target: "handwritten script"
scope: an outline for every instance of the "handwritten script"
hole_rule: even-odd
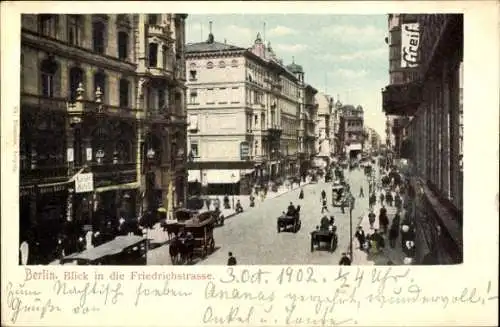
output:
[[[49,270],[35,267],[26,269],[23,282],[8,282],[4,290],[9,324],[16,324],[47,319],[56,319],[59,314],[72,314],[76,317],[104,314],[108,308],[122,306],[143,312],[161,307],[175,311],[175,307],[196,302],[202,305],[193,305],[190,318],[198,320],[193,323],[222,326],[247,324],[254,325],[327,326],[356,325],[364,310],[378,310],[388,308],[392,310],[410,310],[413,305],[438,307],[445,310],[457,305],[482,306],[498,303],[497,287],[490,281],[483,281],[479,284],[456,287],[450,292],[445,292],[436,286],[442,276],[436,276],[435,284],[420,283],[410,268],[381,267],[366,269],[351,267],[337,267],[330,269],[326,276],[311,267],[289,267],[277,269],[226,267],[221,275],[168,272],[136,272],[127,273],[115,271],[108,276],[98,272],[90,273],[78,271],[59,274]]]

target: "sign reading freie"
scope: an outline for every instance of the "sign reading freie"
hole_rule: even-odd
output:
[[[401,68],[414,68],[418,66],[418,52],[419,48],[420,38],[419,23],[412,23],[410,24],[402,24],[401,29]]]
[[[92,192],[94,188],[93,183],[93,173],[81,173],[83,174],[78,174],[75,178],[75,192],[78,193]]]

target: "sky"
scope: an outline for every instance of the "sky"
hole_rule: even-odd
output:
[[[275,54],[289,65],[293,60],[304,67],[306,82],[320,91],[328,94],[346,104],[361,105],[365,111],[365,125],[374,128],[384,139],[385,119],[381,104],[381,89],[387,85],[389,80],[389,62],[388,57],[389,49],[385,41],[387,34],[387,15],[342,15],[290,14],[205,14],[201,15],[189,14],[186,23],[186,43],[206,41],[209,31],[209,22],[212,21],[212,31],[216,41],[247,48],[251,47],[259,31],[266,42],[270,42]]]

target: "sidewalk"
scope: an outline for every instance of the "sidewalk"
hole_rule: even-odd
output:
[[[385,242],[385,248],[377,254],[369,254],[365,251],[359,249],[359,244],[357,239],[353,236],[353,255],[352,262],[356,265],[386,265],[389,260],[393,262],[394,265],[403,265],[404,253],[402,253],[400,235],[396,241],[396,245],[394,249],[389,246],[388,234],[383,235]],[[366,212],[358,225],[362,227],[366,236],[373,233],[374,229],[378,229],[379,231],[379,222],[378,217],[381,206],[380,201],[379,203],[380,192],[376,192],[377,196],[377,202],[373,210],[376,215],[374,226],[371,230],[368,218],[369,209],[367,207]],[[386,205],[387,213],[389,220],[389,227],[392,223],[392,221],[397,211],[396,206],[388,206]],[[404,208],[401,212],[401,217],[404,217]],[[353,227],[355,233],[357,226],[354,226]]]

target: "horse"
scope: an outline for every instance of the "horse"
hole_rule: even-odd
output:
[[[175,265],[179,263],[180,263],[181,259],[180,254],[180,244],[182,243],[178,238],[174,236],[170,241],[169,250],[169,252],[171,259],[172,264]]]

